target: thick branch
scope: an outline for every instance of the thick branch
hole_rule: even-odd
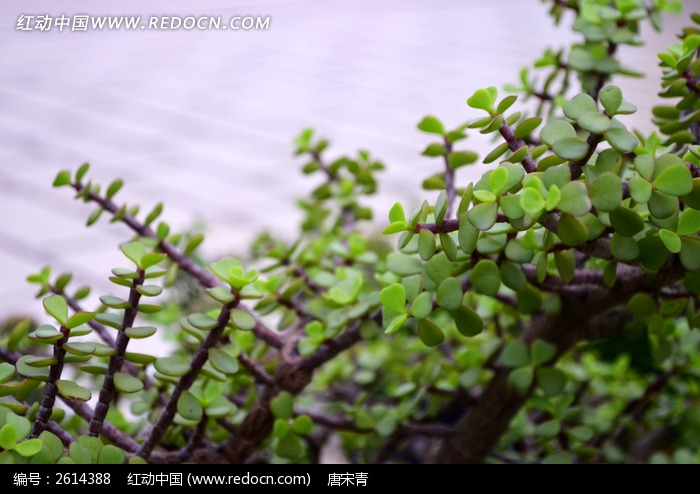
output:
[[[513,129],[504,122],[499,131],[501,135],[508,144],[511,151],[515,152],[527,145],[525,143],[522,139],[516,139]],[[528,151],[522,161],[522,165],[527,173],[533,173],[537,170],[537,166]]]
[[[62,346],[68,341],[69,329],[62,326],[60,330],[63,335],[54,345],[53,353],[53,357],[57,362],[50,367],[48,379],[45,388],[43,397],[29,437],[35,438],[39,436],[48,426],[58,392],[57,381],[61,378],[66,351]]]
[[[591,290],[585,302],[576,296],[562,295],[562,308],[557,316],[541,316],[534,318],[532,326],[522,337],[528,345],[539,338],[556,346],[560,356],[581,340],[598,337],[609,337],[620,332],[628,319],[627,313],[614,310],[626,302],[636,293],[675,283],[685,272],[675,256],[657,275],[648,275],[641,269],[623,265],[618,266],[620,275],[614,287],[598,286],[597,290]],[[508,384],[509,368],[499,367],[478,401],[458,423],[452,436],[447,440],[436,457],[439,463],[482,463],[486,457],[527,399],[530,393],[521,394]]]
[[[179,380],[156,423],[151,430],[147,438],[138,451],[138,456],[148,460],[154,448],[161,440],[172,421],[177,410],[177,403],[181,395],[191,387],[208,359],[208,351],[216,345],[230,319],[231,310],[237,306],[240,299],[236,298],[233,302],[223,306],[218,318],[216,327],[212,329],[195,353],[190,364],[190,370]]]
[[[139,269],[137,278],[133,280],[129,294],[129,306],[125,311],[121,326],[118,333],[115,350],[115,354],[111,356],[99,396],[98,402],[95,407],[95,412],[89,424],[89,435],[96,437],[100,435],[106,415],[113,400],[115,388],[114,381],[115,374],[120,371],[124,362],[125,353],[130,339],[126,332],[127,328],[132,328],[138,311],[138,306],[141,296],[137,289],[144,281],[144,271]]]

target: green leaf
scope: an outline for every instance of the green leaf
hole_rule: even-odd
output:
[[[566,183],[560,190],[561,197],[559,201],[558,208],[561,211],[575,216],[579,216],[589,212],[591,208],[591,202],[585,184],[579,181]]]
[[[87,389],[71,381],[65,380],[58,380],[56,383],[58,390],[61,395],[69,399],[81,402],[86,402],[90,400],[92,396],[91,392]]]
[[[231,318],[235,326],[240,329],[246,331],[250,331],[254,329],[256,325],[256,321],[253,315],[252,315],[247,312],[240,309],[233,309],[231,312]]]
[[[380,295],[380,301],[384,307],[399,313],[406,311],[406,292],[404,286],[399,283],[395,283],[381,290]]]
[[[681,239],[676,233],[666,229],[659,229],[659,236],[661,240],[667,249],[672,253],[679,253],[681,250]]]
[[[562,158],[569,160],[579,160],[585,157],[588,151],[589,145],[583,140],[576,137],[568,137],[556,141],[553,146],[553,149],[556,154]]]
[[[423,319],[418,321],[418,334],[420,339],[426,346],[431,347],[437,346],[443,342],[445,338],[444,334],[440,328],[432,321],[428,319]]]
[[[467,216],[468,215],[463,215],[460,219],[459,224],[458,239],[461,250],[466,254],[470,255],[475,250],[479,235],[479,231],[476,227],[472,225]],[[420,248],[420,241],[419,246]]]
[[[400,276],[409,276],[423,272],[423,265],[420,260],[412,256],[407,255],[403,253],[394,251],[387,256],[387,266],[390,271]]]
[[[430,230],[423,229],[419,231],[418,241],[419,255],[425,262],[432,258],[435,252],[436,248],[436,242],[434,234]]]
[[[553,120],[546,125],[542,130],[540,134],[540,137],[543,142],[549,146],[552,147],[556,141],[567,138],[576,138],[577,136],[576,132],[572,125],[564,120]]]
[[[307,435],[311,433],[313,429],[313,421],[309,416],[305,415],[300,415],[294,419],[291,425],[291,429],[296,433],[302,435]]]
[[[5,362],[0,363],[0,383],[4,383],[10,379],[15,373],[15,368],[12,364]]]
[[[575,273],[576,261],[574,254],[571,250],[566,250],[562,251],[558,251],[554,253],[555,264],[559,273],[561,278],[566,282],[570,282]]]
[[[591,183],[590,190],[590,195],[593,206],[602,211],[612,211],[618,208],[622,200],[622,195],[621,182],[619,176],[611,172],[605,172],[600,175]]]
[[[410,311],[412,316],[418,319],[424,319],[428,317],[431,313],[433,309],[433,302],[431,294],[428,292],[422,292],[414,299],[411,305]]]
[[[128,242],[120,246],[122,251],[126,257],[130,259],[137,267],[141,267],[141,261],[142,257],[146,254],[146,248],[144,244],[140,242]]]
[[[53,317],[61,326],[65,326],[68,319],[68,306],[64,298],[59,295],[53,295],[43,299],[43,305],[47,313]]]
[[[615,258],[621,261],[626,262],[634,260],[639,256],[640,250],[635,240],[631,237],[622,236],[618,233],[613,234],[610,246],[611,252]]]
[[[496,112],[499,114],[501,114],[508,110],[517,100],[517,96],[515,95],[509,95],[500,102],[497,107]]]
[[[117,447],[112,445],[104,445],[101,449],[98,455],[97,460],[97,464],[123,464],[125,460],[125,455],[123,451]]]
[[[510,373],[508,377],[508,381],[511,386],[518,391],[523,394],[529,389],[532,384],[534,371],[532,367],[526,366],[514,370]]]
[[[692,177],[688,168],[684,165],[679,164],[670,166],[662,170],[655,179],[653,183],[654,188],[664,193],[674,196],[682,196],[690,193],[693,187]]]
[[[15,445],[14,450],[20,455],[24,457],[30,457],[36,455],[42,449],[43,445],[40,439],[36,438],[26,440]]]
[[[180,377],[186,374],[190,370],[190,366],[188,362],[182,358],[178,357],[163,357],[158,359],[153,363],[157,371],[165,375],[173,377]]]
[[[444,125],[442,123],[438,118],[431,115],[427,115],[429,116],[424,117],[421,121],[417,126],[418,129],[424,132],[434,134],[440,135],[444,135],[445,133]]]
[[[135,393],[142,390],[144,387],[143,383],[137,378],[125,373],[121,372],[117,372],[114,376],[114,385],[120,392],[129,394],[131,393]]]
[[[643,230],[644,226],[644,222],[640,216],[636,212],[631,209],[622,206],[611,212],[609,216],[611,224],[615,231],[621,235],[628,237],[632,237]]]
[[[467,212],[467,218],[472,225],[479,230],[484,231],[489,230],[496,222],[498,211],[498,203],[482,203],[475,206]]]
[[[700,269],[700,238],[696,237],[684,237],[681,239],[682,245],[680,255],[680,259],[683,266],[690,271]]]
[[[680,214],[677,231],[678,235],[684,236],[685,235],[693,235],[700,232],[700,211],[695,209],[687,208]]]
[[[529,362],[528,350],[524,342],[518,339],[516,339],[509,343],[504,349],[499,358],[500,363],[505,366],[513,368],[527,365]]]
[[[497,96],[497,92],[495,92],[495,88],[490,88],[488,89],[478,89],[467,101],[468,106],[476,109],[480,109],[490,113],[494,113],[494,104]]]
[[[602,88],[599,94],[599,98],[608,115],[612,116],[616,114],[622,103],[623,99],[621,90],[617,86],[609,85]]]
[[[519,124],[515,131],[515,139],[522,139],[526,137],[542,123],[542,119],[538,117],[532,117]]]
[[[530,350],[531,354],[531,365],[536,367],[546,363],[552,359],[555,355],[557,350],[555,346],[542,340],[536,340],[532,345]]]
[[[596,102],[594,101],[592,97],[584,93],[575,96],[567,102],[563,109],[564,114],[569,118],[576,120],[582,115],[589,112],[597,112],[598,110]]]
[[[626,130],[621,128],[613,128],[604,135],[609,144],[617,151],[623,153],[631,152],[638,144],[638,140],[633,134]]]
[[[476,336],[482,332],[484,328],[484,324],[481,318],[475,311],[468,307],[462,305],[451,313],[455,322],[457,328],[460,333],[465,336],[470,337]]]
[[[62,456],[64,452],[64,446],[60,439],[55,435],[48,431],[43,431],[39,436],[39,438],[42,442],[43,446],[47,448],[54,460],[56,460]]]
[[[520,204],[523,210],[532,217],[538,217],[545,207],[545,202],[540,191],[531,187],[525,188],[520,196]]]
[[[640,254],[638,258],[641,265],[648,270],[653,271],[657,271],[668,261],[669,253],[658,236],[648,236],[639,240],[638,243],[640,250]],[[683,256],[681,252],[681,261]]]
[[[0,429],[0,447],[6,450],[12,450],[15,446],[18,438],[14,427],[12,424],[6,423]]]
[[[466,165],[474,163],[478,160],[478,156],[476,153],[469,151],[452,151],[448,157],[448,161],[450,168],[454,170]]]
[[[652,188],[651,184],[641,177],[635,176],[629,180],[629,185],[630,195],[635,202],[642,204],[647,203],[651,197],[652,193]]]
[[[115,180],[111,183],[106,191],[105,196],[108,200],[112,198],[117,194],[124,184],[123,180],[119,179],[118,179],[116,180]]]
[[[71,173],[67,170],[61,170],[57,175],[53,183],[53,187],[58,187],[71,185]]]
[[[578,125],[583,129],[596,134],[603,134],[611,129],[612,125],[612,121],[606,116],[597,112],[590,112],[582,114],[577,120]]]
[[[584,224],[574,216],[567,214],[562,214],[561,218],[558,224],[557,233],[563,243],[568,246],[576,246],[588,240],[588,232]]]
[[[270,409],[276,418],[286,420],[290,419],[293,415],[294,411],[294,397],[288,391],[282,391],[270,401]]]
[[[391,334],[397,331],[404,325],[408,318],[408,313],[403,313],[393,318],[385,330],[385,334]]]
[[[68,329],[72,329],[77,327],[90,321],[95,317],[95,312],[78,312],[71,317],[66,321],[65,325]]]
[[[473,268],[470,276],[470,280],[476,291],[485,295],[494,296],[498,293],[501,284],[500,275],[500,271],[496,263],[490,260],[481,260]]]
[[[463,295],[461,283],[455,278],[447,278],[439,285],[436,294],[436,301],[439,306],[449,310],[457,309],[461,304]]]
[[[152,211],[149,213],[144,221],[144,225],[148,226],[152,223],[159,217],[163,210],[163,204],[161,203],[157,203],[154,207]]]
[[[80,183],[86,174],[89,170],[90,166],[89,163],[84,163],[77,169],[75,177],[75,182]]]
[[[77,442],[75,442],[70,444],[69,448],[69,452],[70,458],[77,464],[91,464],[93,460],[92,456],[89,450]]]
[[[557,369],[544,368],[546,369],[537,369],[537,383],[546,396],[559,396],[566,386],[566,374]]]
[[[238,361],[230,355],[222,350],[215,348],[209,349],[209,359],[213,367],[220,372],[227,375],[232,375],[238,372],[239,368]]]
[[[404,209],[401,203],[397,202],[392,206],[389,212],[389,218],[390,222],[406,222],[406,218],[405,216]]]
[[[213,273],[224,282],[229,283],[229,274],[231,269],[235,267],[241,267],[241,263],[236,259],[230,257],[226,257],[209,265],[210,268]]]
[[[183,391],[177,402],[177,411],[184,419],[192,421],[200,421],[203,415],[203,409],[201,404],[197,398],[189,391]]]

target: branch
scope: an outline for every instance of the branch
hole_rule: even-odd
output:
[[[158,246],[172,261],[198,281],[204,288],[213,288],[221,285],[216,277],[196,264],[193,260],[167,241],[159,239],[156,233],[148,226],[142,223],[129,214],[125,214],[122,220],[129,228],[140,236],[153,239],[158,242]],[[281,348],[282,342],[279,335],[264,325],[259,319],[255,318],[256,324],[252,331],[256,336],[276,348]],[[119,209],[115,203],[92,192],[87,193],[88,199],[96,203],[103,209],[112,214],[116,213]],[[74,183],[70,185],[79,193],[84,190],[84,185],[80,183]],[[240,303],[238,308],[247,312],[252,315],[252,311]]]
[[[53,357],[57,362],[50,367],[49,374],[41,404],[37,414],[29,437],[34,438],[38,437],[48,426],[58,392],[57,381],[61,378],[66,351],[62,346],[67,342],[69,335],[69,329],[61,325],[60,330],[63,335],[54,345],[53,353]]]
[[[455,171],[449,163],[449,156],[452,152],[452,143],[446,138],[444,138],[445,153],[443,154],[445,169],[445,183],[447,206],[445,215],[446,219],[451,217],[455,198]]]
[[[274,380],[259,363],[252,361],[246,354],[241,352],[238,357],[239,362],[247,369],[254,378],[257,381],[261,384],[268,385],[274,384]]]
[[[237,298],[229,304],[223,306],[217,320],[217,326],[211,330],[195,353],[190,364],[190,370],[179,380],[156,423],[151,430],[146,440],[136,454],[147,461],[154,448],[161,440],[172,421],[177,410],[177,403],[182,393],[191,387],[208,358],[208,350],[214,347],[218,342],[230,319],[231,310],[237,306],[240,298]]]
[[[588,150],[586,154],[582,159],[570,162],[569,166],[571,173],[571,179],[574,180],[578,179],[582,174],[582,169],[588,162],[596,150],[597,146],[602,141],[603,137],[602,135],[594,134],[590,134],[587,140]]]
[[[514,132],[511,127],[504,122],[499,131],[501,135],[508,144],[511,151],[515,152],[527,144],[521,139],[516,139]],[[522,165],[527,173],[533,173],[537,170],[537,166],[528,151],[522,161]]]
[[[138,277],[132,281],[131,287],[129,293],[129,307],[125,309],[123,320],[117,336],[115,354],[111,356],[99,396],[98,402],[95,407],[95,412],[89,424],[89,435],[96,437],[100,435],[104,421],[112,401],[113,401],[115,388],[114,381],[115,374],[120,371],[124,362],[125,353],[130,339],[125,330],[133,326],[138,310],[139,302],[141,298],[141,294],[137,291],[137,287],[143,284],[145,273],[142,269],[138,269]]]

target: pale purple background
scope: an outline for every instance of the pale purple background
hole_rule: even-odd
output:
[[[519,0],[480,1],[466,0],[375,0],[159,1],[3,1],[0,5],[0,213],[0,316],[40,311],[24,276],[46,264],[75,273],[76,280],[115,293],[106,279],[111,267],[124,264],[116,246],[130,236],[124,228],[103,222],[89,230],[82,225],[92,209],[76,203],[66,189],[51,190],[50,183],[59,168],[74,168],[86,160],[93,164],[92,176],[104,182],[119,176],[127,181],[120,198],[148,206],[162,199],[166,203],[165,218],[179,229],[202,219],[208,226],[207,255],[241,252],[255,233],[267,227],[289,238],[295,232],[299,216],[292,204],[314,184],[297,173],[300,163],[291,157],[291,140],[303,127],[312,126],[334,141],[333,154],[367,147],[389,165],[382,184],[382,197],[375,201],[379,223],[384,222],[389,204],[398,199],[414,205],[420,197],[419,181],[438,170],[438,163],[418,156],[428,139],[414,129],[425,113],[434,113],[453,126],[477,115],[464,102],[477,87],[515,82],[520,68],[534,60],[549,43],[560,47],[573,36],[564,28],[555,29],[540,2]],[[271,15],[270,30],[254,32],[16,32],[15,23],[19,14],[164,15]],[[658,85],[655,53],[670,42],[683,21],[673,18],[664,37],[650,36],[647,48],[624,50],[628,64],[655,77],[621,82],[627,96],[640,107],[640,116],[648,117]],[[477,134],[464,144],[483,153],[491,148],[490,141]],[[477,165],[458,177],[462,183],[485,169]]]

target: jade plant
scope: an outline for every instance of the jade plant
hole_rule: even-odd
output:
[[[547,50],[503,97],[493,86],[468,96],[464,124],[449,126],[433,115],[422,118],[417,128],[430,138],[422,154],[437,164],[422,184],[427,199],[420,204],[396,204],[373,223],[384,235],[357,225],[374,219],[365,197],[376,193],[383,164],[364,150],[353,156],[329,157],[329,142],[305,129],[293,143],[304,173],[320,177],[319,185],[299,204],[305,214],[298,238],[290,243],[265,233],[255,240],[249,257],[201,260],[202,234],[173,231],[163,218],[162,204],[147,212],[118,200],[121,179],[102,187],[89,179],[87,165],[57,174],[54,184],[93,208],[87,226],[107,217],[125,229],[123,266],[111,269],[112,290],[94,302],[88,288],[74,284],[70,274],[55,275],[48,266],[32,276],[47,315],[40,326],[24,320],[1,336],[0,359],[0,461],[8,463],[168,463],[317,462],[330,447],[352,462],[428,463],[698,462],[700,442],[700,313],[696,312],[700,273],[700,15],[692,15],[677,41],[658,57],[664,73],[658,85],[665,104],[653,110],[654,133],[635,132],[635,106],[614,83],[614,78],[642,76],[618,58],[619,47],[640,45],[643,23],[660,30],[663,12],[678,13],[681,3],[670,0],[547,0],[553,19],[571,24],[579,39],[569,47]],[[466,137],[491,136],[496,147],[482,159],[463,144]],[[466,170],[474,163],[492,164],[484,175],[470,184]],[[132,351],[131,340],[151,338],[147,353]]]

